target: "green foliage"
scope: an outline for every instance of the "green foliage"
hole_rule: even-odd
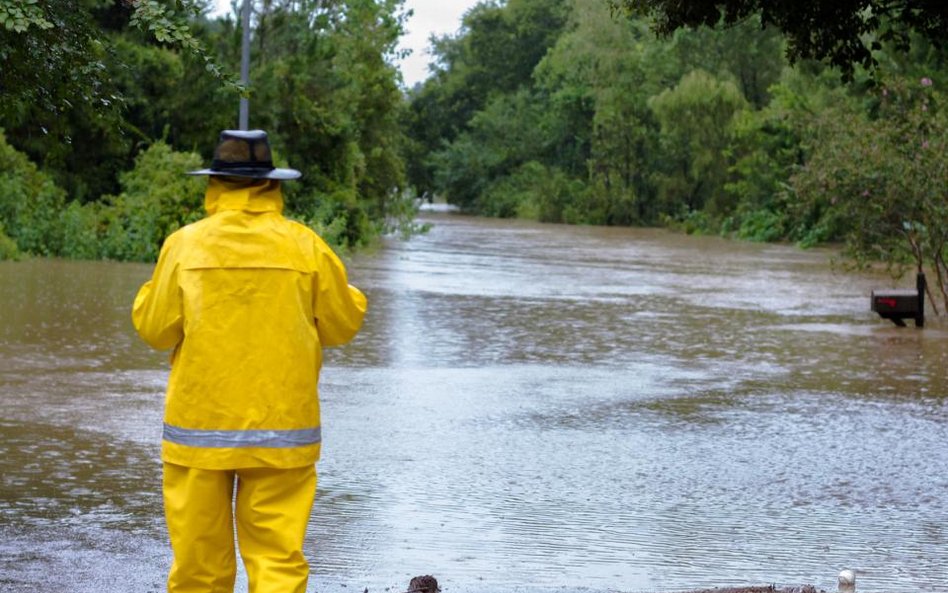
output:
[[[702,211],[684,211],[675,215],[663,214],[662,219],[663,224],[670,228],[692,235],[705,235],[711,225],[707,214]]]
[[[431,223],[417,223],[416,218],[419,211],[420,200],[416,198],[414,193],[406,190],[396,197],[390,200],[388,206],[388,212],[381,229],[384,234],[397,236],[403,240],[407,240],[416,235],[427,233],[432,227]]]
[[[937,44],[944,44],[944,34],[948,27],[948,12],[941,3],[924,0],[837,0],[833,2],[818,0],[787,2],[780,0],[693,0],[687,3],[676,0],[610,0],[613,9],[631,15],[653,17],[653,29],[664,36],[680,28],[718,25],[733,26],[759,13],[763,26],[776,28],[788,38],[787,55],[791,62],[808,59],[826,60],[840,69],[846,79],[851,80],[858,65],[870,69],[878,64],[873,52],[882,49],[882,42],[891,42],[903,50],[909,46],[910,33],[915,32]]]
[[[211,58],[191,29],[187,16],[197,15],[203,3],[196,0],[76,0],[72,1],[0,0],[0,59],[4,64],[0,114],[8,129],[14,123],[34,121],[40,113],[50,120],[77,109],[90,111],[101,117],[118,118],[116,108],[123,100],[107,74],[107,64],[112,57],[107,29],[117,21],[127,23],[151,34],[158,42],[185,52],[202,62],[207,72],[233,91],[240,90],[233,78]],[[40,122],[35,128],[47,127],[46,122]]]
[[[397,82],[397,72],[386,58],[393,55],[402,27],[398,1],[349,0],[323,9],[321,2],[298,2],[295,8],[275,5],[261,15],[257,33],[256,61],[251,72],[254,90],[251,118],[255,125],[266,129],[286,160],[304,174],[289,204],[294,214],[305,220],[332,225],[332,219],[346,221],[339,240],[350,247],[367,242],[383,228],[392,204],[397,205],[405,184],[405,167],[401,152],[403,101]]]
[[[503,163],[503,155],[482,150],[482,148],[471,134],[465,133],[444,149],[432,155],[431,159],[435,167],[435,182],[440,192],[447,196],[450,203],[458,206],[465,211],[475,211],[480,196],[485,192],[492,177],[492,169],[499,168]]]
[[[5,236],[14,242],[18,252],[43,256],[61,256],[84,259],[155,260],[164,237],[176,229],[203,216],[202,202],[204,179],[183,174],[186,170],[198,168],[202,160],[197,154],[173,152],[165,143],[157,143],[141,153],[136,160],[136,168],[122,175],[122,193],[105,201],[82,204],[76,199],[66,204],[65,194],[24,155],[11,148],[0,135],[0,225],[7,232],[0,239],[0,248],[6,253],[17,253],[6,248]]]
[[[755,241],[794,240],[805,246],[849,238],[868,212],[844,209],[825,188],[805,184],[806,174],[838,177],[843,156],[883,174],[898,161],[885,154],[871,155],[841,143],[856,132],[890,120],[874,93],[873,79],[864,71],[854,70],[855,83],[842,85],[838,74],[813,61],[800,61],[791,69],[783,56],[787,41],[771,26],[773,15],[752,13],[722,30],[702,26],[656,39],[649,29],[654,24],[637,18],[615,18],[600,0],[571,0],[565,26],[548,26],[553,43],[529,73],[510,79],[498,64],[502,49],[518,47],[510,28],[512,4],[484,4],[465,21],[468,27],[457,36],[437,41],[441,70],[411,97],[409,169],[422,192],[438,194],[467,211],[494,216],[522,216],[546,221],[603,224],[662,224],[697,233],[717,233]],[[935,42],[916,36],[908,54],[896,44],[881,44],[877,54],[887,69],[943,79],[948,61]],[[878,150],[891,151],[906,140],[878,129]],[[925,166],[936,170],[948,157],[934,150]],[[510,68],[520,71],[526,63],[515,62]],[[879,232],[894,234],[894,224]]]
[[[786,64],[783,54],[785,43],[783,38],[774,28],[762,28],[760,16],[755,15],[725,30],[702,27],[689,31],[679,30],[671,38],[678,67],[684,71],[698,69],[713,74],[716,78],[730,80],[736,84],[747,101],[759,110],[768,103],[770,87],[777,83]]]
[[[102,259],[104,255],[103,242],[100,234],[107,226],[109,221],[103,212],[103,208],[98,203],[81,204],[76,200],[72,200],[61,214],[60,218],[63,235],[63,249],[59,255],[73,259]]]
[[[841,85],[839,73],[802,58],[791,70],[782,53],[803,58],[812,39],[777,34],[787,9],[818,36],[847,21],[848,3],[827,23],[813,22],[830,4],[775,7],[770,0],[690,3],[689,24],[716,25],[723,12],[728,28],[697,27],[657,39],[650,29],[674,23],[615,17],[603,0],[513,0],[483,3],[468,13],[458,34],[432,40],[437,61],[431,79],[404,96],[393,64],[404,23],[402,0],[256,1],[251,70],[251,126],[268,130],[280,165],[301,169],[303,180],[284,185],[288,214],[315,228],[340,248],[365,245],[380,233],[415,233],[416,196],[439,194],[468,212],[584,224],[667,224],[694,233],[720,233],[750,240],[843,241],[857,261],[918,262],[943,274],[941,222],[944,218],[945,115],[937,85],[948,79],[948,60],[940,38],[931,36],[940,21],[925,7],[896,14],[890,0],[872,0],[882,12],[862,14],[878,37],[866,37],[879,71],[852,70],[853,84]],[[209,20],[199,14],[203,0],[0,0],[0,114],[6,130],[0,141],[0,250],[6,253],[151,260],[166,233],[200,216],[201,181],[182,174],[208,161],[219,130],[234,127],[237,110],[235,87],[223,72],[235,70],[240,52],[241,26],[229,18]],[[846,26],[816,41],[826,47],[848,43]],[[622,2],[668,9],[667,1]]]
[[[26,153],[74,198],[88,202],[118,191],[118,173],[130,168],[140,147],[162,137],[191,149],[196,136],[207,144],[208,124],[217,129],[232,125],[232,117],[220,119],[236,101],[235,90],[207,69],[205,50],[171,40],[156,46],[150,32],[147,36],[128,24],[133,19],[144,28],[160,12],[175,22],[180,35],[208,35],[202,21],[194,21],[193,29],[185,31],[185,18],[202,3],[195,1],[129,2],[114,0],[77,0],[73,2],[41,2],[42,11],[57,27],[47,30],[32,28],[23,33],[0,32],[0,56],[5,64],[0,87],[0,112],[10,143]]]
[[[150,31],[158,42],[170,44],[194,52],[203,52],[200,42],[192,34],[187,21],[182,15],[177,14],[173,9],[169,10],[159,2],[155,0],[131,0],[130,4],[134,8],[129,24],[144,30]]]
[[[772,241],[784,238],[791,234],[792,221],[787,217],[792,208],[788,200],[787,179],[793,168],[804,164],[803,138],[805,133],[804,124],[808,119],[807,109],[812,93],[805,95],[796,94],[785,82],[771,87],[772,101],[761,111],[745,110],[737,114],[733,124],[731,141],[725,153],[733,163],[729,169],[729,179],[723,187],[734,207],[722,222],[722,233],[753,241]]]
[[[930,265],[942,279],[945,275],[945,251],[948,238],[948,161],[948,116],[944,108],[945,97],[935,89],[930,79],[910,80],[896,77],[886,81],[878,93],[878,103],[872,116],[858,110],[839,108],[821,115],[819,141],[806,165],[791,179],[795,193],[802,202],[820,213],[820,227],[831,233],[826,239],[842,238],[850,256],[858,263],[883,261],[897,267],[911,262],[919,269]]]
[[[646,177],[655,157],[658,123],[647,104],[648,98],[663,89],[665,80],[674,76],[674,65],[668,46],[641,43],[647,32],[645,26],[612,20],[603,2],[580,0],[574,4],[570,31],[562,36],[537,69],[536,77],[540,86],[549,96],[554,109],[550,111],[546,128],[558,134],[549,141],[555,149],[549,155],[550,163],[586,180],[588,191],[584,196],[586,205],[597,212],[588,212],[588,218],[604,223],[619,224],[654,222],[655,210],[648,204],[652,189]],[[603,207],[603,203],[622,204],[620,208]],[[608,210],[614,210],[612,215],[603,214]]]
[[[486,191],[483,198],[482,211],[494,216],[531,218],[544,222],[567,222],[575,224],[585,222],[583,212],[577,208],[574,198],[582,189],[582,184],[570,179],[561,170],[551,169],[536,161],[530,161],[517,168],[509,175],[501,178]]]
[[[103,60],[106,53],[104,46],[95,34],[96,27],[87,6],[78,9],[75,2],[31,2],[27,0],[0,0],[0,16],[5,26],[0,27],[0,63],[4,63],[0,90],[0,119],[8,130],[15,125],[36,119],[36,114],[43,113],[58,115],[70,111],[75,105],[94,106],[103,114],[112,112],[111,85],[104,75]],[[37,132],[47,123],[41,120],[36,127]]]
[[[471,19],[472,30],[442,47],[447,57],[443,70],[412,97],[412,113],[449,120],[455,132],[438,136],[422,117],[412,122],[414,162],[409,162],[425,192],[439,193],[463,209],[491,215],[537,215],[500,191],[506,177],[516,175],[510,186],[520,186],[525,163],[535,162],[576,182],[569,209],[554,207],[543,215],[543,219],[570,220],[603,224],[652,224],[685,216],[691,210],[709,209],[703,220],[717,224],[732,213],[734,201],[724,188],[730,177],[728,152],[733,116],[769,99],[767,87],[778,78],[782,66],[780,38],[756,29],[753,22],[724,33],[707,30],[681,34],[666,43],[653,40],[646,23],[612,18],[605,3],[598,0],[573,0],[566,23],[554,43],[519,86],[499,81],[480,108],[471,111],[464,125],[455,106],[456,83],[481,68],[502,78],[490,59],[473,65],[477,55],[464,50],[488,20]],[[715,72],[691,73],[695,63],[704,63]],[[501,20],[505,6],[484,8]]]
[[[436,60],[434,75],[419,89],[414,89],[404,127],[413,142],[409,146],[409,181],[421,195],[443,190],[435,176],[445,180],[444,172],[435,173],[443,159],[429,159],[427,155],[437,152],[469,130],[474,117],[500,95],[513,95],[530,85],[532,71],[555,42],[567,22],[569,0],[510,0],[502,5],[489,2],[479,3],[464,16],[462,28],[456,36],[447,36],[433,40],[432,47]],[[458,204],[467,207],[471,201],[465,191],[465,197],[459,197]]]
[[[54,28],[54,24],[45,17],[42,9],[38,4],[38,0],[0,0],[0,21],[6,30],[21,33],[26,32],[31,26],[42,30]]]
[[[240,57],[241,27],[231,19],[208,20],[200,14],[204,0],[76,0],[72,2],[37,2],[27,30],[0,26],[0,57],[5,65],[0,84],[0,112],[9,142],[66,192],[52,221],[63,215],[63,225],[46,238],[44,229],[28,227],[50,245],[39,251],[81,257],[148,259],[154,255],[157,238],[181,220],[168,196],[155,194],[151,203],[124,173],[137,166],[137,176],[146,175],[135,160],[145,147],[164,147],[168,154],[149,154],[178,179],[182,172],[201,163],[175,161],[175,155],[199,150],[207,163],[220,130],[235,127],[237,111],[236,87],[227,72],[235,70]],[[404,104],[392,58],[403,26],[402,0],[346,0],[328,4],[315,0],[256,3],[252,57],[251,126],[266,129],[284,164],[304,171],[303,181],[287,185],[290,214],[324,227],[344,245],[363,245],[392,225],[411,230],[405,203]],[[0,0],[0,9],[35,5],[28,0]],[[40,16],[56,26],[43,29]]]
[[[185,171],[201,168],[201,158],[198,154],[174,152],[166,143],[158,142],[142,152],[136,160],[135,168],[121,176],[122,192],[103,205],[99,213],[100,243],[99,256],[111,259],[141,261],[155,261],[165,236],[181,227],[204,216],[203,199],[206,178],[184,175]],[[78,231],[75,256],[82,257],[88,235]],[[85,228],[81,216],[77,230]]]
[[[470,130],[464,132],[452,143],[432,156],[432,161],[436,163],[437,183],[454,204],[468,210],[477,210],[491,180],[508,174],[522,164],[536,157],[543,149],[542,114],[530,92],[525,89],[512,94],[499,96],[474,116],[470,123]]]
[[[739,217],[740,225],[735,231],[735,235],[740,239],[759,242],[767,242],[778,241],[786,236],[785,219],[782,213],[778,211],[764,208],[757,210],[741,211]],[[734,222],[730,220],[724,226],[725,233],[729,230],[729,224]]]
[[[348,216],[345,208],[341,208],[338,202],[327,200],[317,201],[318,205],[307,210],[305,214],[291,215],[292,218],[314,230],[322,238],[336,249],[344,250],[348,249],[347,230],[349,225]]]
[[[7,237],[15,242],[19,251],[42,255],[55,255],[59,253],[62,243],[62,236],[58,221],[58,214],[65,203],[65,193],[55,185],[50,177],[41,171],[24,155],[8,144],[4,135],[0,131],[0,223]]]
[[[20,254],[16,242],[5,233],[2,224],[0,224],[0,261],[7,260],[16,260],[20,258]]]
[[[677,86],[662,92],[651,99],[649,103],[661,125],[660,145],[667,162],[665,170],[658,174],[659,194],[667,204],[681,204],[686,212],[706,210],[710,217],[721,217],[734,208],[724,191],[728,166],[725,150],[730,143],[732,122],[737,114],[746,108],[746,102],[736,85],[729,81],[719,81],[704,71],[696,70],[685,75]]]
[[[203,200],[206,178],[183,173],[202,167],[202,158],[194,153],[177,152],[164,142],[156,142],[137,156],[135,168],[121,175],[121,193],[101,201],[82,204],[76,199],[64,206],[62,193],[22,155],[3,143],[0,155],[16,161],[11,174],[0,176],[0,187],[14,190],[3,194],[11,200],[3,203],[3,222],[12,219],[25,231],[13,235],[19,242],[19,251],[40,255],[54,255],[80,259],[111,259],[127,261],[155,261],[165,237],[179,228],[204,217]],[[328,242],[341,249],[364,243],[372,236],[371,222],[359,208],[346,205],[344,198],[324,196],[303,201],[317,205],[304,212],[289,214],[320,233]],[[424,231],[410,221],[415,211],[399,201],[399,215],[387,220],[388,228],[407,234]],[[32,201],[23,198],[31,187],[34,197]],[[290,195],[294,194],[292,185],[284,185]],[[26,190],[16,191],[16,182]],[[53,196],[53,201],[44,195],[44,191]],[[0,236],[0,250],[5,246]]]

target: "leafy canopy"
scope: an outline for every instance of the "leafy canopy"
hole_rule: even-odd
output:
[[[763,27],[774,27],[783,32],[788,40],[787,55],[791,62],[803,59],[825,60],[840,69],[845,79],[852,79],[856,64],[871,70],[878,64],[872,52],[881,49],[883,42],[891,42],[902,49],[908,48],[911,33],[916,32],[938,46],[944,45],[948,28],[948,3],[928,0],[809,0],[794,2],[777,0],[610,0],[613,9],[631,15],[647,15],[654,18],[653,29],[660,34],[667,35],[680,28],[713,27],[721,23],[728,27],[759,13]]]
[[[81,104],[104,114],[111,113],[124,99],[111,82],[106,65],[112,50],[107,33],[116,28],[132,27],[144,32],[160,44],[186,52],[201,62],[208,72],[233,91],[241,90],[235,78],[216,63],[192,31],[189,20],[205,10],[206,0],[25,0],[0,0],[0,60],[4,65],[0,86],[0,117],[6,122],[27,120],[36,109],[53,114],[64,113]]]

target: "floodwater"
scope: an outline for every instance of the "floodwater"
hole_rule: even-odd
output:
[[[536,591],[668,591],[747,584],[813,585],[833,591],[839,570],[854,568],[860,593],[945,591],[948,577],[948,325],[930,317],[926,329],[898,328],[869,312],[869,290],[893,285],[890,279],[833,271],[828,252],[691,237],[654,230],[572,227],[428,214],[432,232],[350,260],[350,279],[368,293],[371,308],[364,330],[352,345],[328,353],[322,381],[324,447],[318,496],[306,548],[315,568],[310,591],[404,591],[411,576],[433,573],[445,592]],[[135,291],[151,272],[149,265],[39,260],[0,265],[0,591],[94,593],[161,591],[170,559],[161,511],[159,445],[166,358],[136,341],[128,311]]]

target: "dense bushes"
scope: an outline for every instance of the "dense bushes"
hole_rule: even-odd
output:
[[[120,175],[120,193],[83,204],[76,200],[65,203],[65,193],[22,154],[10,147],[0,132],[0,253],[0,259],[14,259],[24,254],[85,259],[108,259],[126,261],[154,261],[166,236],[175,230],[204,216],[203,200],[206,177],[185,175],[187,171],[202,168],[202,158],[195,153],[174,151],[165,142],[157,142],[141,152],[135,161],[135,168]],[[392,199],[385,219],[379,222],[368,220],[364,210],[306,189],[294,181],[283,184],[287,214],[312,228],[337,249],[343,249],[378,233],[396,232],[405,235],[424,229],[412,222],[416,210],[411,195],[407,194]]]
[[[3,227],[0,224],[0,261],[4,260],[17,259],[19,258],[19,252],[15,241],[5,234]]]
[[[0,129],[0,254],[8,258],[16,255],[17,250],[40,255],[57,255],[61,252],[63,236],[59,218],[65,202],[65,192],[56,186],[48,175],[40,171],[27,157],[10,146]]]
[[[117,196],[111,196],[95,206],[99,214],[98,228],[101,245],[100,256],[109,259],[143,261],[155,261],[163,238],[178,228],[203,217],[203,189],[207,179],[183,174],[187,171],[202,168],[201,157],[194,153],[175,152],[165,143],[159,141],[141,153],[136,160],[134,169],[120,176],[121,193]]]
[[[154,261],[164,236],[177,228],[202,216],[203,179],[182,174],[188,170],[199,168],[202,159],[197,154],[173,152],[165,143],[157,143],[141,153],[134,169],[121,175],[122,193],[82,205],[77,199],[66,204],[65,193],[22,154],[14,150],[0,133],[0,226],[6,234],[0,236],[0,253],[9,258],[21,253],[72,258]]]

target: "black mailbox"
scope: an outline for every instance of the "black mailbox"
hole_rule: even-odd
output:
[[[889,319],[898,326],[902,327],[906,325],[903,319],[914,319],[916,327],[924,327],[924,298],[926,287],[926,281],[924,273],[918,273],[915,290],[900,289],[886,290],[873,290],[871,296],[871,310],[879,314],[882,318]]]

